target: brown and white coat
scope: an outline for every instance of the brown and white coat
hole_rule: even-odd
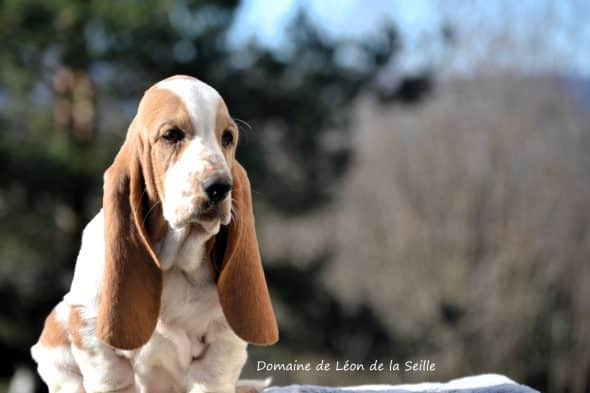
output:
[[[122,147],[104,177],[103,208],[85,228],[70,290],[48,316],[39,341],[31,350],[41,376],[52,392],[210,392],[233,393],[246,356],[247,342],[268,345],[278,341],[278,331],[263,272],[255,231],[249,180],[244,169],[235,159],[238,131],[219,92],[193,77],[176,76],[159,82],[145,92]],[[206,189],[211,180],[227,182],[226,195],[214,197]]]

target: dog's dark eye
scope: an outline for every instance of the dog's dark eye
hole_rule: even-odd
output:
[[[225,130],[222,135],[222,144],[224,148],[226,148],[232,145],[234,139],[233,134],[230,130]]]
[[[167,142],[171,144],[175,144],[183,140],[185,136],[183,132],[177,128],[173,128],[166,131],[162,136],[163,139]]]

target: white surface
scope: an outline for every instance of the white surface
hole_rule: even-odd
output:
[[[517,383],[505,376],[497,374],[481,374],[483,375],[470,376],[452,380],[444,383],[433,382],[429,382],[413,384],[389,385],[384,384],[374,385],[363,385],[340,387],[329,387],[309,385],[293,385],[281,387],[269,387],[264,391],[268,393],[298,393],[303,389],[309,393],[317,392],[321,393],[327,390],[331,392],[397,392],[401,391],[414,392],[421,392],[425,391],[432,392],[442,392],[477,389],[509,384],[515,385],[515,388],[520,386]]]
[[[515,382],[505,376],[497,374],[481,374],[483,375],[470,376],[452,380],[445,383],[436,383],[436,382],[412,384],[392,385],[363,385],[342,387],[341,389],[347,391],[377,391],[400,390],[414,391],[435,390],[439,390],[472,389],[507,384],[515,384]]]

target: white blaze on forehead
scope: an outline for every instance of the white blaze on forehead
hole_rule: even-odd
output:
[[[205,83],[193,78],[176,77],[164,80],[156,84],[156,88],[169,90],[180,98],[190,116],[193,127],[197,132],[197,135],[202,132],[207,133],[211,131],[214,133],[217,110],[221,97],[215,89]]]

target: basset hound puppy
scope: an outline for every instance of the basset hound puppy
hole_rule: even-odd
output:
[[[250,186],[246,171],[235,159],[238,131],[221,96],[215,89],[193,77],[175,76],[157,83],[145,92],[121,149],[104,175],[103,208],[85,228],[70,290],[48,316],[39,340],[31,350],[41,376],[51,392],[150,392],[233,393],[246,357],[247,343],[269,345],[278,341],[278,330],[264,275],[255,231]]]

